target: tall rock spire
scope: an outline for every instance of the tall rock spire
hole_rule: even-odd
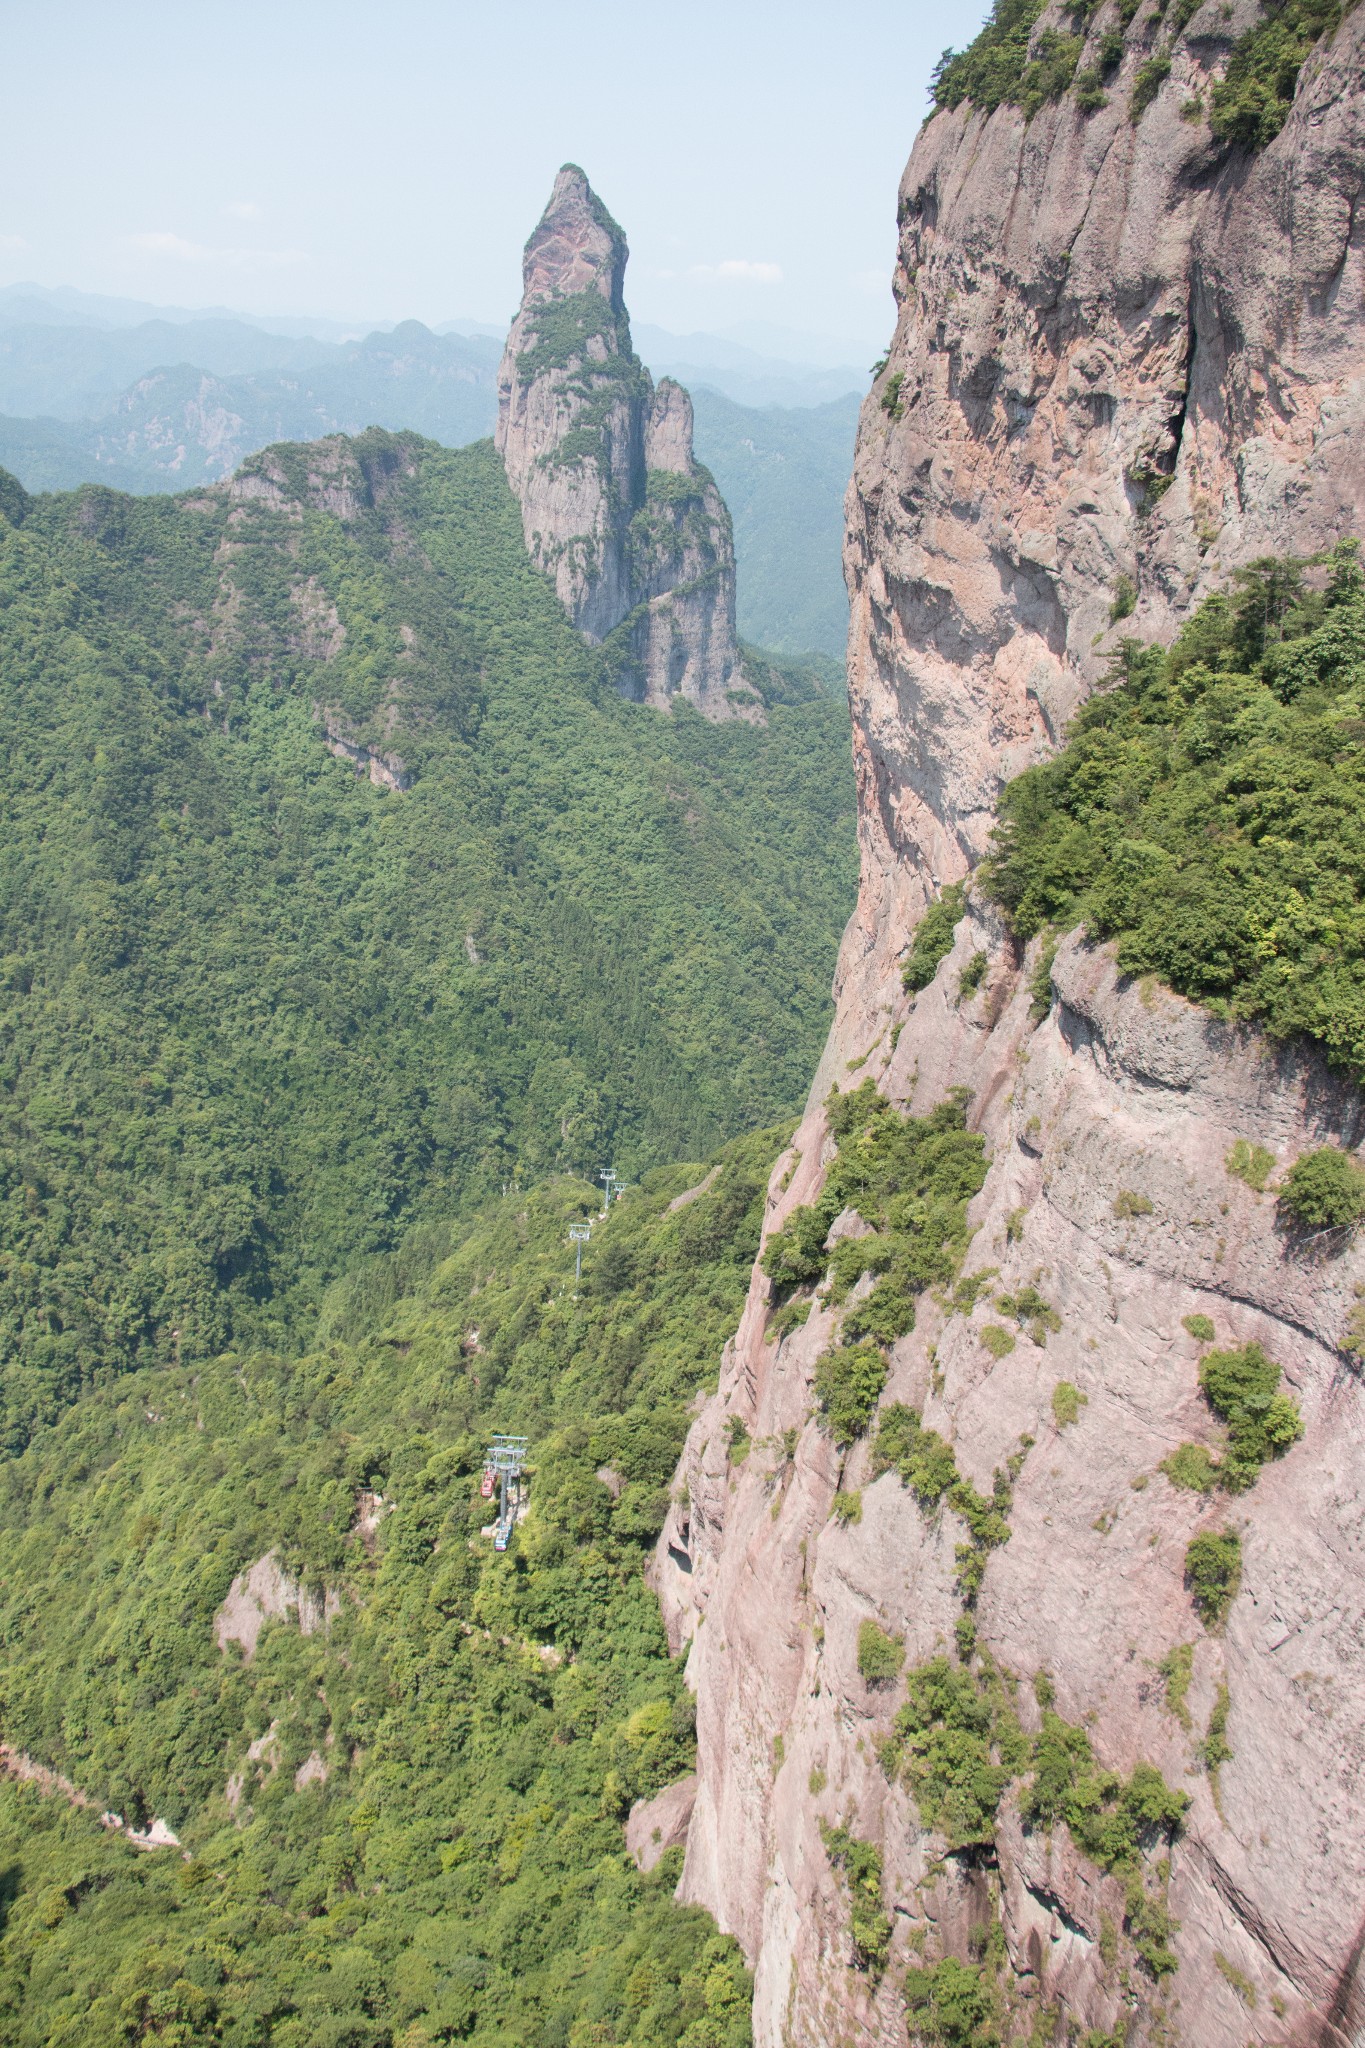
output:
[[[744,686],[735,633],[735,570],[730,517],[711,476],[692,456],[692,405],[684,388],[665,378],[657,387],[633,351],[623,296],[627,241],[578,167],[566,164],[558,174],[545,212],[525,248],[523,298],[500,364],[496,444],[522,511],[525,543],[536,564],[552,576],[567,614],[591,643],[605,643],[624,692],[663,709],[681,695],[712,719],[752,713],[757,702]]]

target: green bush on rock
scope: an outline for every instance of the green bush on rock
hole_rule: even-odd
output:
[[[1312,1231],[1343,1230],[1358,1222],[1365,1213],[1365,1171],[1352,1155],[1331,1144],[1296,1158],[1280,1186],[1279,1201],[1282,1210],[1293,1224]]]
[[[902,985],[909,992],[919,992],[932,982],[942,961],[952,949],[956,928],[965,913],[965,890],[963,884],[952,884],[945,888],[939,897],[924,913],[915,931],[911,950],[902,967]]]
[[[1242,1572],[1240,1537],[1233,1531],[1219,1532],[1207,1531],[1194,1538],[1187,1548],[1185,1562],[1185,1581],[1190,1590],[1197,1610],[1206,1627],[1220,1628],[1240,1587]]]
[[[1230,1492],[1241,1492],[1253,1485],[1264,1463],[1283,1454],[1303,1436],[1303,1426],[1296,1403],[1279,1390],[1280,1368],[1257,1343],[1250,1343],[1237,1350],[1206,1352],[1200,1366],[1200,1384],[1213,1410],[1228,1427],[1228,1445],[1218,1470],[1221,1483]]]
[[[1365,591],[1354,543],[1342,543],[1323,565],[1265,560],[1238,574],[1232,590],[1206,599],[1168,649],[1124,642],[1109,689],[1092,697],[1073,722],[1063,751],[1008,785],[984,886],[1001,902],[1018,937],[1083,920],[1095,936],[1116,939],[1119,967],[1129,975],[1158,974],[1179,992],[1285,1039],[1301,1034],[1321,1044],[1334,1064],[1365,1076],[1365,751],[1359,736],[1359,705],[1365,690]]]
[[[1346,10],[1339,0],[1284,0],[1235,42],[1223,79],[1213,85],[1211,123],[1215,137],[1253,150],[1265,146],[1281,131],[1292,104],[1300,69],[1318,41],[1334,33]]]
[[[869,1294],[850,1308],[843,1321],[843,1336],[888,1345],[914,1327],[916,1298],[927,1286],[952,1283],[970,1239],[966,1204],[985,1182],[983,1139],[966,1130],[963,1096],[957,1092],[923,1118],[899,1115],[868,1080],[847,1093],[832,1093],[827,1102],[830,1131],[838,1147],[818,1203],[797,1208],[765,1247],[762,1265],[780,1292],[832,1273],[831,1299],[840,1303],[865,1272],[877,1278]],[[826,1252],[830,1228],[844,1209],[854,1210],[871,1232],[843,1238]]]
[[[947,1957],[930,1966],[910,1965],[905,1974],[904,1992],[912,2039],[937,2048],[998,2048],[1001,2038],[995,2023],[995,2005],[982,1968]]]
[[[888,1366],[875,1344],[838,1347],[825,1353],[817,1363],[814,1390],[836,1444],[846,1448],[865,1430],[886,1381]]]
[[[882,1856],[873,1843],[855,1837],[846,1826],[831,1826],[821,1819],[818,1827],[831,1865],[843,1876],[849,1893],[851,1929],[856,1964],[878,1975],[886,1963],[893,1927],[884,1907],[882,1888]]]
[[[903,1640],[887,1633],[874,1621],[866,1618],[859,1626],[857,1642],[857,1663],[860,1674],[870,1685],[889,1685],[898,1677],[904,1662],[905,1648]]]

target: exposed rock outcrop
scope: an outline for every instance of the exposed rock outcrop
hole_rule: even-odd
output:
[[[898,964],[927,899],[982,855],[1001,781],[1052,750],[1120,633],[1162,634],[1236,566],[1274,549],[1305,554],[1360,526],[1365,509],[1365,253],[1355,204],[1365,182],[1365,9],[1309,59],[1284,131],[1256,157],[1215,147],[1203,122],[1182,118],[1255,10],[1205,5],[1170,41],[1171,73],[1136,123],[1128,99],[1160,16],[1133,23],[1107,108],[940,112],[922,131],[901,187],[897,335],[864,413],[848,506],[849,666],[864,864],[836,983],[837,1019],[805,1120],[773,1177],[767,1228],[819,1194],[831,1149],[822,1101],[831,1086],[871,1077],[892,1101],[921,1113],[962,1085],[990,1155],[968,1266],[999,1269],[990,1292],[1037,1285],[1061,1320],[998,1358],[981,1340],[991,1310],[920,1301],[917,1329],[893,1345],[884,1398],[920,1409],[980,1493],[1019,1454],[1006,1543],[989,1555],[976,1618],[981,1645],[1020,1679],[1019,1713],[1037,1728],[1031,1681],[1043,1672],[1109,1769],[1151,1760],[1193,1803],[1169,1860],[1176,1974],[1159,1982],[1136,1958],[1122,1889],[1057,1830],[1027,1829],[1008,1795],[988,1854],[949,1854],[875,1756],[904,1692],[859,1674],[858,1627],[867,1619],[904,1639],[908,1665],[955,1648],[957,1515],[924,1513],[894,1473],[874,1479],[865,1442],[844,1458],[812,1417],[814,1368],[840,1313],[815,1305],[805,1326],[769,1343],[769,1282],[757,1272],[715,1396],[694,1423],[655,1569],[673,1642],[687,1642],[698,1710],[698,1786],[682,1889],[740,1937],[755,1966],[757,2043],[905,2042],[904,1969],[920,1959],[979,1954],[988,1922],[1002,1926],[1018,2035],[1058,2042],[1085,2035],[1213,2048],[1356,2042],[1364,2025],[1365,1842],[1358,1821],[1365,1785],[1365,1393],[1342,1343],[1365,1268],[1361,1243],[1297,1246],[1224,1160],[1241,1137],[1287,1161],[1312,1145],[1365,1139],[1361,1096],[1308,1055],[1270,1048],[1155,987],[1123,984],[1108,953],[1071,934],[1056,956],[1051,1011],[1036,1023],[1027,984],[1038,963],[975,901],[930,989],[904,994]],[[1212,1440],[1188,1315],[1208,1316],[1224,1343],[1263,1343],[1304,1414],[1305,1440],[1231,1502],[1177,1489],[1158,1468],[1179,1442]],[[876,1843],[893,1932],[884,1976],[853,1967],[848,1897],[820,1839],[822,1819]],[[1202,1628],[1184,1581],[1185,1546],[1198,1530],[1229,1525],[1240,1531],[1245,1576],[1222,1635]],[[1186,1729],[1169,1707],[1158,1663],[1179,1643],[1194,1644]],[[1213,1783],[1197,1749],[1225,1684],[1229,1758]],[[1135,585],[1136,618],[1110,630],[1119,577]],[[1050,1400],[1060,1380],[1087,1398],[1064,1427]],[[959,999],[961,969],[980,951],[990,966],[977,992]],[[830,1517],[837,1487],[861,1490],[861,1521]],[[728,1456],[732,1413],[753,1441],[741,1465]]]
[[[496,443],[521,508],[527,549],[553,580],[562,604],[589,642],[608,643],[623,690],[663,709],[681,695],[712,719],[754,714],[757,700],[745,687],[735,635],[735,569],[730,517],[710,475],[692,457],[692,406],[686,390],[666,377],[657,387],[632,349],[623,293],[626,239],[576,166],[566,165],[556,178],[550,201],[524,252],[524,295],[499,368]]]
[[[269,1552],[234,1579],[214,1619],[214,1637],[220,1651],[235,1642],[248,1662],[253,1657],[262,1628],[273,1619],[295,1624],[304,1637],[324,1630],[341,1608],[341,1595],[329,1587],[321,1594],[302,1585],[283,1568],[274,1552]]]
[[[643,1871],[651,1871],[668,1850],[686,1842],[695,1800],[696,1779],[690,1775],[669,1785],[651,1799],[636,1801],[626,1823],[626,1847]]]

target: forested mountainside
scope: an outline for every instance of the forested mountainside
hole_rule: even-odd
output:
[[[758,1244],[766,1178],[784,1131],[741,1138],[708,1163],[655,1169],[600,1222],[592,1187],[564,1178],[492,1203],[476,1223],[434,1225],[338,1282],[301,1353],[241,1347],[201,1363],[112,1372],[0,1468],[0,1716],[9,1781],[0,1781],[0,2035],[14,2047],[428,2048],[459,2039],[483,2048],[578,2048],[612,2040],[659,2048],[748,2048],[750,1987],[739,1950],[700,1913],[673,1904],[679,1850],[642,1877],[622,1844],[626,1811],[691,1765],[692,1706],[640,1568],[662,1517],[690,1397],[713,1377]],[[493,1551],[477,1477],[491,1430],[531,1435],[530,1511],[504,1557]],[[594,1231],[577,1294],[567,1227],[588,1217]],[[129,1838],[157,1821],[179,1840],[147,1852]],[[23,1778],[22,1751],[49,1768]]]
[[[486,437],[495,426],[498,343],[485,336],[439,335],[413,319],[342,344],[279,335],[227,316],[100,326],[97,299],[85,325],[53,324],[52,308],[0,294],[0,462],[31,492],[65,491],[91,481],[132,493],[158,493],[222,481],[248,456],[273,443],[381,428],[414,431],[452,448]],[[715,359],[692,365],[681,339],[649,328],[651,365],[685,383],[696,407],[698,447],[735,519],[739,633],[782,654],[843,658],[848,606],[839,561],[843,504],[859,401],[857,373],[809,373],[813,398],[803,399],[802,373],[737,345],[692,336],[703,357],[709,340]]]
[[[774,1170],[763,1252],[715,1394],[693,1422],[653,1572],[698,1702],[698,1761],[681,1894],[738,1936],[754,1969],[756,2042],[911,2041],[918,2048],[1352,2048],[1365,2025],[1362,1723],[1365,1213],[1361,800],[1365,370],[1365,9],[1335,6],[998,4],[979,39],[945,61],[898,194],[897,329],[861,416],[845,546],[862,882],[836,974],[836,1020],[804,1120]]]
[[[714,475],[732,518],[737,569],[737,621],[740,634],[749,641],[786,655],[819,653],[842,661],[847,637],[848,603],[841,570],[842,514],[860,403],[856,394],[802,409],[742,406],[713,389],[693,387],[695,453]]]
[[[0,519],[0,710],[9,774],[2,890],[5,1405],[9,1446],[112,1368],[207,1361],[229,1343],[293,1347],[333,1278],[431,1218],[466,1213],[508,1184],[613,1163],[628,1177],[796,1109],[825,1024],[829,972],[851,892],[853,858],[846,711],[808,678],[752,663],[768,724],[716,731],[686,709],[664,720],[620,700],[602,653],[586,648],[525,556],[516,506],[488,444],[457,452],[381,433],[256,457],[232,484],[177,499],[127,499],[97,488],[33,501],[7,480]]]

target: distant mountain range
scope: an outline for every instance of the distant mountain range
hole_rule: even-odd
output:
[[[213,321],[173,327],[161,321],[121,330],[16,327],[0,331],[0,461],[33,490],[66,489],[93,478],[134,493],[179,489],[227,476],[248,453],[277,440],[311,440],[334,431],[357,432],[370,425],[412,429],[449,446],[463,445],[492,431],[499,342],[483,337],[438,336],[416,321],[342,345],[268,336],[243,324]]]
[[[0,463],[33,491],[65,490],[93,480],[133,494],[173,491],[219,480],[261,446],[377,427],[414,430],[449,447],[466,445],[492,432],[501,336],[474,322],[449,322],[439,332],[413,320],[359,334],[336,321],[259,321],[222,308],[192,311],[27,284],[0,288]],[[634,344],[656,375],[673,375],[694,394],[697,454],[712,470],[734,517],[739,573],[739,628],[744,637],[784,653],[842,654],[847,615],[839,559],[842,500],[866,369],[829,362],[837,347],[810,337],[810,363],[765,353],[734,338],[703,333],[681,336],[641,323]],[[800,347],[803,338],[771,332],[777,348]]]

